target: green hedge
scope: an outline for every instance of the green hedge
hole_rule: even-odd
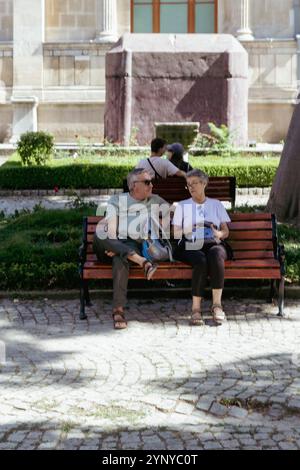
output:
[[[105,165],[79,165],[75,165],[56,167],[34,167],[8,168],[0,169],[0,189],[52,189],[57,186],[59,188],[115,188],[122,187],[122,181],[133,167],[122,165],[115,166]]]
[[[28,189],[53,189],[53,187],[78,189],[81,188],[96,188],[100,189],[109,188],[121,188],[123,179],[134,166],[131,162],[119,162],[114,163],[88,164],[78,164],[59,166],[29,167],[9,166],[0,168],[0,189],[9,189],[13,190]],[[240,187],[266,187],[271,186],[278,166],[278,158],[271,158],[267,160],[262,159],[235,159],[217,158],[211,159],[193,157],[190,161],[194,168],[200,168],[205,171],[211,176],[222,176],[235,175],[237,179],[237,185]]]

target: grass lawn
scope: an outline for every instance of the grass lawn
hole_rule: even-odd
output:
[[[76,153],[79,155],[75,157],[64,152],[59,152],[56,156],[52,157],[48,162],[46,166],[53,167],[57,167],[77,165],[87,164],[88,165],[94,164],[117,165],[124,165],[135,166],[141,158],[146,158],[150,155],[139,156],[135,155],[133,156],[125,155],[121,157],[112,155],[104,156],[97,155],[93,153],[88,153],[80,155],[80,152]],[[188,159],[191,165],[196,168],[201,168],[201,163],[210,166],[222,165],[231,166],[252,166],[257,165],[277,167],[279,162],[280,157],[271,155],[265,155],[260,157],[250,154],[244,154],[246,155],[226,156],[221,157],[216,155],[198,156],[199,157],[192,156]],[[21,159],[16,151],[9,158],[2,168],[18,168],[22,167]]]

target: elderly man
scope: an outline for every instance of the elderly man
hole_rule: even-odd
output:
[[[148,226],[149,218],[159,223],[158,217],[169,217],[170,205],[157,195],[153,195],[151,178],[148,172],[139,167],[128,174],[127,181],[129,192],[112,196],[109,201],[104,222],[98,226],[94,238],[94,250],[100,262],[112,258],[113,280],[113,320],[115,329],[123,329],[127,327],[124,310],[127,299],[127,289],[129,273],[129,261],[142,267],[147,281],[152,278],[157,266],[142,256],[142,245],[145,226]]]

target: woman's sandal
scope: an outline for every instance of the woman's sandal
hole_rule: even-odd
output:
[[[127,327],[127,321],[126,321],[124,312],[121,310],[116,309],[112,314],[114,326],[114,329],[119,330],[128,328]]]
[[[211,308],[211,311],[213,316],[213,320],[217,323],[221,323],[227,320],[221,304],[213,304]]]
[[[143,264],[144,273],[147,280],[151,280],[154,274],[157,269],[158,266],[147,260],[145,260]]]
[[[205,324],[204,319],[203,321],[202,315],[200,310],[194,310],[196,311],[192,311],[192,313],[190,321],[190,325],[195,326],[204,326]]]

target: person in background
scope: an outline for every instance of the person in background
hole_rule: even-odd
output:
[[[162,158],[165,153],[167,148],[166,141],[159,138],[154,138],[151,143],[151,156],[147,159],[143,159],[137,164],[136,168],[142,168],[146,170],[150,175],[152,179],[165,179],[169,176],[174,176],[185,177],[185,172],[176,167],[174,164],[167,159]]]
[[[179,169],[187,173],[189,171],[193,170],[192,166],[187,162],[185,162],[183,158],[184,154],[184,148],[182,144],[180,143],[174,143],[172,144],[167,146],[167,157],[169,161]]]

